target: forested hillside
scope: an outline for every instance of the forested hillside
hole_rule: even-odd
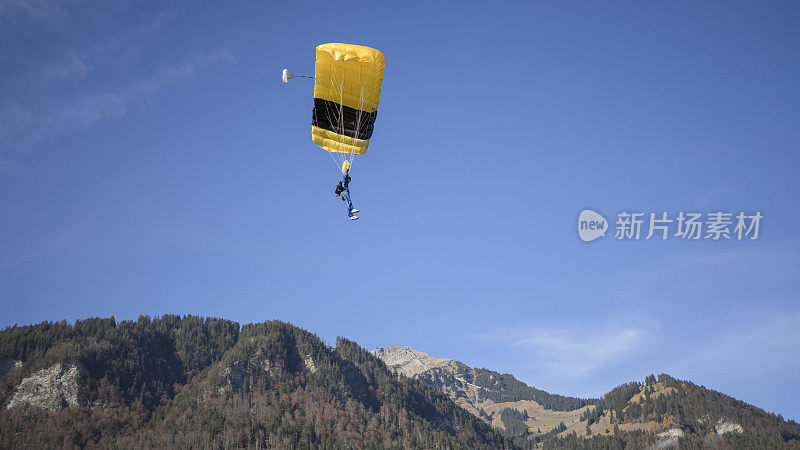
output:
[[[346,338],[338,338],[335,347],[329,347],[314,334],[280,321],[243,325],[223,319],[170,316],[117,322],[112,318],[9,327],[0,334],[0,448],[97,447],[223,447],[288,448],[301,447],[518,448],[640,448],[650,446],[694,448],[800,448],[800,425],[728,396],[666,375],[622,385],[598,399],[581,399],[551,394],[525,385],[512,376],[483,369],[471,369],[456,361],[428,358],[436,367],[426,368],[420,353],[401,353],[418,364],[414,377],[395,374],[383,361]]]
[[[344,446],[350,447],[377,446],[501,448],[509,445],[499,433],[456,405],[443,394],[416,381],[396,379],[382,362],[354,343],[340,337],[335,349],[326,346],[316,335],[278,321],[242,326],[228,320],[165,316],[154,320],[144,317],[135,322],[117,322],[113,319],[87,319],[72,326],[62,322],[10,328],[0,333],[0,360],[4,361],[0,399],[4,405],[0,418],[0,447],[107,446],[209,447]],[[62,403],[50,401],[61,397]]]
[[[553,394],[533,387],[528,386],[509,374],[503,374],[483,368],[474,370],[474,384],[482,388],[485,396],[497,402],[510,402],[522,400],[530,400],[535,401],[547,409],[558,411],[571,411],[596,403],[597,399],[584,399]]]

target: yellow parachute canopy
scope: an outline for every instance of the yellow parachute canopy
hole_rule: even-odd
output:
[[[381,52],[372,48],[356,45],[331,43],[318,46],[316,52],[314,106],[312,125],[312,140],[321,147],[334,155],[338,154],[341,160],[337,161],[341,166],[347,160],[349,168],[353,155],[363,155],[367,150],[374,126],[383,76],[385,58]]]

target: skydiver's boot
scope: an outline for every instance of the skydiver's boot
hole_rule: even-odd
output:
[[[355,209],[351,209],[350,213],[355,214],[360,212],[360,210],[353,208]]]
[[[354,215],[349,217],[351,218],[349,219],[354,220],[358,220],[359,218],[359,216]]]

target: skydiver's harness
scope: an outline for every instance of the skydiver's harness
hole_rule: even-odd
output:
[[[347,201],[348,205],[348,216],[351,217],[354,215],[353,210],[353,206],[350,195],[349,186],[349,182],[352,180],[349,176],[349,169],[344,172],[342,180],[340,181],[335,190],[336,196],[341,196],[343,201]]]

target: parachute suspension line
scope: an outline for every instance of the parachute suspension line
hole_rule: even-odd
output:
[[[325,102],[326,114],[328,118],[336,118],[337,122],[336,124],[332,124],[336,130],[343,129],[343,124],[340,123],[341,119],[340,115],[336,114],[331,111],[331,105]],[[343,158],[340,153],[336,152],[327,151],[338,170],[341,170],[343,162]],[[344,84],[338,82],[337,70],[332,70],[331,73],[332,76],[331,83],[337,87],[339,92],[343,91]],[[315,76],[317,71],[315,67]],[[339,99],[341,102],[341,93]]]
[[[337,87],[335,92],[338,94],[337,102],[338,106],[334,106],[337,110],[328,115],[336,118],[336,123],[334,127],[339,134],[344,135],[345,124],[343,114],[343,97],[345,82],[344,74],[340,75],[338,70],[332,70],[332,84]],[[337,153],[336,158],[339,171],[341,171],[343,165],[348,155],[347,153],[335,152]]]
[[[338,87],[337,92],[339,95],[337,106],[338,110],[336,115],[339,134],[346,136],[345,131],[347,129],[347,125],[345,121],[344,106],[345,87],[347,84],[347,71],[345,66],[341,70],[334,71],[334,81]],[[345,161],[348,161],[351,167],[354,159],[354,154],[351,153],[341,152],[339,162],[339,169],[341,170]],[[351,145],[356,143],[351,137]]]
[[[326,110],[328,117],[336,117],[336,122],[333,127],[340,134],[344,135],[344,131],[346,127],[344,120],[344,89],[346,81],[343,74],[340,75],[337,70],[331,72],[332,78],[332,85],[336,87],[336,91],[338,94],[338,108],[330,105],[326,103]],[[352,168],[353,159],[353,155],[349,153],[339,152],[329,152],[339,173],[341,174],[345,161],[348,161]],[[331,108],[335,108],[339,111],[333,110],[332,112]]]

